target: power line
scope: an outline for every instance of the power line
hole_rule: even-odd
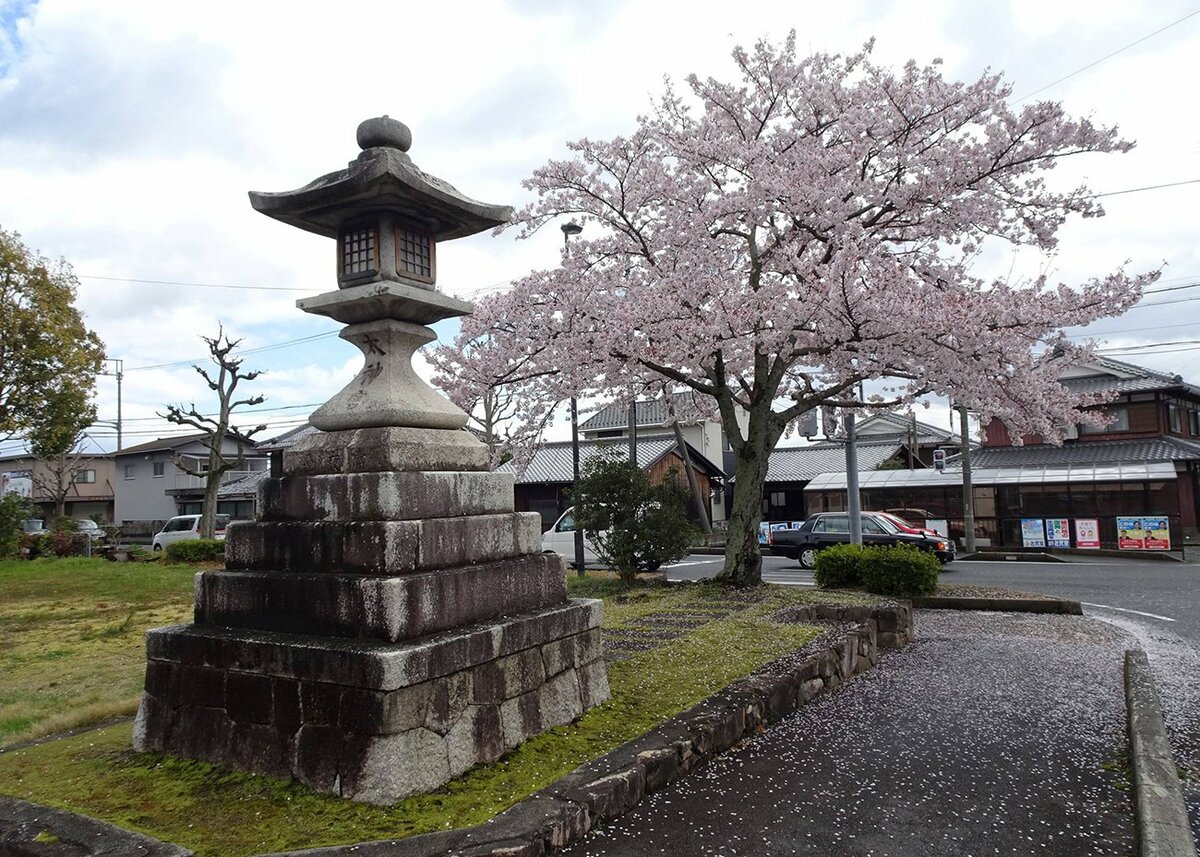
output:
[[[1199,8],[1173,22],[1114,51],[1017,99],[1015,103],[1019,103],[1100,64],[1125,51],[1161,33],[1178,25],[1200,13]]]
[[[236,290],[285,291],[292,292],[319,292],[321,288],[306,288],[223,284],[177,281],[106,276],[83,274],[76,274],[81,279],[97,280],[132,283],[207,288],[231,289]]]
[[[1155,185],[1115,191],[1093,194],[1093,198],[1097,198],[1128,194],[1151,190],[1174,187],[1193,184],[1200,183],[1200,179],[1191,179]]]
[[[275,413],[273,412],[302,409],[315,409],[322,403],[312,403],[289,406],[282,406],[270,408],[264,408],[256,407],[252,410],[235,412],[235,416],[252,416],[258,414]],[[124,418],[123,423],[160,421],[165,418],[157,417]],[[201,414],[210,417],[219,415],[215,413]],[[110,420],[98,420],[97,424],[105,422],[114,422]]]
[[[260,353],[306,343],[338,335],[340,331],[329,331],[327,332],[238,351],[238,356]],[[208,362],[210,355],[200,358],[126,368],[125,372],[154,369],[169,368],[180,366],[186,366]]]

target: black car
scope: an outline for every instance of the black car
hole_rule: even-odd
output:
[[[774,531],[771,535],[771,553],[797,559],[804,568],[814,568],[817,553],[825,547],[850,542],[848,512],[830,512],[811,515],[798,529]],[[867,512],[861,514],[863,545],[885,545],[908,544],[934,553],[943,564],[955,559],[954,544],[947,539],[923,534],[903,532],[886,518]]]

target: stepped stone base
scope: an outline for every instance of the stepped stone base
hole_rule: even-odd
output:
[[[436,788],[478,763],[487,763],[551,726],[566,724],[609,696],[599,633],[600,601],[572,600],[560,605],[398,644],[199,625],[159,628],[148,633],[146,688],[135,726],[134,745],[140,751],[163,751],[278,777],[293,777],[315,789],[366,802],[385,804]]]

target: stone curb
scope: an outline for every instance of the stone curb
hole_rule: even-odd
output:
[[[929,596],[917,596],[909,599],[913,608],[980,611],[1019,612],[1047,614],[1083,615],[1081,602],[1062,599],[983,598],[979,597]]]
[[[0,796],[0,854],[4,857],[22,857],[38,855],[52,855],[102,857],[126,857],[131,854],[146,857],[189,857],[193,852],[180,846],[167,843],[85,816],[58,810],[14,798]]]
[[[1125,655],[1125,686],[1128,716],[1128,725],[1138,836],[1138,854],[1142,857],[1196,857],[1196,851],[1176,766],[1169,743],[1158,697],[1154,687],[1147,656],[1143,650],[1128,650]]]
[[[276,853],[259,857],[540,857],[578,842],[597,825],[617,818],[635,807],[646,796],[663,788],[828,691],[875,665],[881,651],[903,646],[912,640],[912,609],[905,604],[886,607],[819,605],[798,607],[786,611],[790,621],[838,623],[834,629],[798,651],[777,660],[721,690],[644,735],[579,768],[483,824],[471,828],[427,834],[396,841],[380,841]]]

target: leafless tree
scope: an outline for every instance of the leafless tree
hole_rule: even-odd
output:
[[[168,405],[166,414],[159,414],[172,423],[193,427],[207,436],[200,442],[208,450],[207,469],[193,468],[177,455],[174,462],[179,469],[188,474],[205,480],[200,533],[203,538],[213,538],[218,493],[224,473],[244,467],[246,443],[267,427],[261,424],[244,432],[229,421],[237,409],[258,406],[266,400],[261,394],[239,399],[235,397],[239,383],[252,381],[261,375],[261,371],[242,372],[243,359],[232,355],[242,340],[230,340],[220,326],[216,338],[202,337],[208,348],[211,361],[218,368],[215,373],[200,365],[193,367],[218,398],[218,411],[215,417],[200,412],[193,402],[185,410],[182,405]],[[228,437],[236,441],[236,454],[226,453],[223,448]]]

